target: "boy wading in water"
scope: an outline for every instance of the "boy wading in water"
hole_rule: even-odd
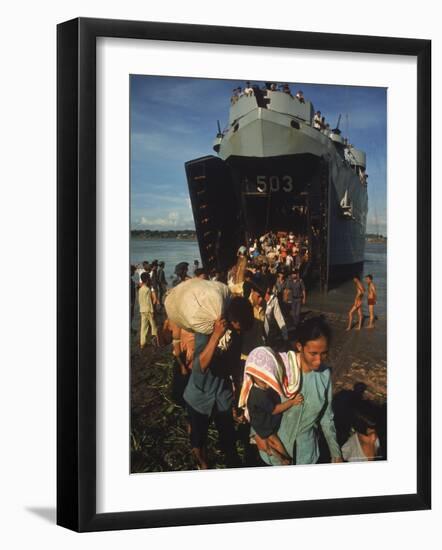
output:
[[[358,325],[355,330],[360,330],[362,326],[362,321],[363,317],[362,312],[362,301],[365,290],[358,275],[352,278],[356,288],[356,293],[355,300],[348,314],[348,325],[346,329],[347,331],[351,330],[352,326],[353,318],[353,314],[357,311],[358,319]]]
[[[376,288],[373,282],[373,276],[370,274],[365,277],[367,285],[367,293],[368,291],[367,300],[369,312],[369,325],[366,327],[369,329],[374,328],[374,318],[375,320],[374,311],[374,306],[376,302],[377,297]]]
[[[294,397],[282,403],[280,398],[276,391],[271,388],[268,384],[256,377],[252,377],[253,384],[248,397],[247,405],[250,417],[250,422],[253,428],[260,437],[265,441],[267,454],[277,456],[283,465],[290,465],[292,461],[277,433],[281,423],[282,413],[295,405],[300,405],[304,402],[302,394],[296,393]]]

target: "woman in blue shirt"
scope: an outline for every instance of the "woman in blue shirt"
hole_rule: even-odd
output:
[[[331,370],[323,364],[327,355],[330,338],[330,330],[326,322],[320,317],[306,320],[298,329],[298,334],[296,342],[296,353],[280,354],[282,361],[287,364],[289,354],[293,354],[291,358],[295,360],[301,372],[301,382],[300,391],[304,399],[302,405],[288,409],[283,415],[278,435],[293,460],[293,464],[313,464],[317,462],[319,457],[318,430],[319,424],[330,450],[331,462],[342,462],[342,454],[336,436],[332,406],[332,393]],[[263,443],[257,435],[254,435],[262,458],[268,465],[275,465],[279,464],[276,458],[267,454]]]

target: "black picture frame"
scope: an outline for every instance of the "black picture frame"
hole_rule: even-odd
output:
[[[431,179],[431,40],[330,34],[303,32],[148,22],[79,18],[58,25],[57,99],[58,261],[57,318],[58,324],[57,379],[57,524],[78,532],[280,519],[429,509],[431,505],[431,341]],[[96,513],[96,271],[96,107],[96,41],[97,37],[106,37],[291,48],[344,52],[391,54],[416,57],[417,61],[417,216],[417,423],[417,493],[411,494],[289,502],[249,504],[109,513]]]

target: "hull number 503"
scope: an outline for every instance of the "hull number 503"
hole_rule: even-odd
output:
[[[261,193],[274,192],[279,192],[280,190],[285,192],[289,192],[293,191],[293,178],[287,175],[280,176],[256,176],[256,187],[257,191]]]

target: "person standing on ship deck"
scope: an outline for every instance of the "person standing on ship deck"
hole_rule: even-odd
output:
[[[317,111],[314,116],[313,121],[313,127],[318,130],[322,129],[321,128],[321,112],[319,111]]]
[[[254,94],[253,90],[250,86],[250,82],[247,81],[246,84],[246,88],[244,90],[244,95],[249,96],[253,96]]]
[[[298,100],[301,103],[305,103],[304,94],[303,96],[303,91],[299,90],[296,94],[295,96]]]

